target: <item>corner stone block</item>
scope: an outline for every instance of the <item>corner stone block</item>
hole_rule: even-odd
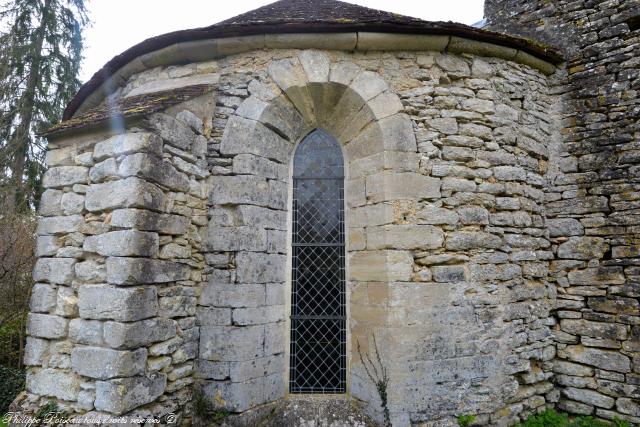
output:
[[[115,231],[93,236],[89,236],[84,240],[83,249],[88,252],[97,253],[104,256],[139,256],[154,257],[158,255],[159,241],[157,233],[144,232],[132,230],[126,230],[122,231]]]
[[[135,176],[155,182],[166,187],[171,190],[181,192],[189,192],[189,180],[186,174],[177,171],[171,162],[160,158],[143,153],[137,153],[125,157],[120,163],[118,170],[118,175],[123,178]]]
[[[409,281],[413,272],[413,257],[410,251],[379,250],[381,251],[365,251],[353,252],[350,256],[349,264],[351,269],[350,272],[350,280],[379,282],[380,281]]]
[[[116,415],[120,415],[145,404],[152,402],[157,398],[162,395],[166,387],[166,374],[154,373],[147,376],[142,376],[127,378],[121,378],[108,381],[96,381],[96,390],[95,409],[105,411]]]
[[[37,260],[34,268],[33,277],[36,282],[46,282],[54,284],[71,284],[74,276],[74,266],[76,263],[76,259],[64,258],[41,258]]]
[[[119,209],[112,212],[111,222],[111,226],[123,228],[132,228],[143,231],[157,231],[164,234],[179,235],[186,234],[190,222],[188,218],[178,215],[164,214],[138,209]]]
[[[143,373],[146,367],[147,349],[140,349],[133,351],[120,351],[97,347],[77,347],[72,350],[71,357],[72,368],[77,373],[86,377],[103,380],[118,377],[129,377]]]
[[[76,184],[84,184],[88,182],[88,168],[80,166],[58,166],[50,169],[46,171],[43,177],[43,188],[59,188]]]
[[[37,235],[51,235],[71,233],[78,231],[80,227],[84,222],[83,216],[79,215],[72,215],[70,216],[59,216],[40,218],[38,221],[36,232]]]
[[[77,375],[56,369],[43,369],[39,370],[30,370],[27,372],[26,385],[26,389],[32,393],[43,396],[51,396],[66,401],[76,401],[80,387],[80,380]]]
[[[176,321],[168,319],[155,318],[131,323],[105,322],[103,328],[104,341],[107,346],[116,349],[129,349],[141,347],[145,347],[153,343],[167,340],[176,336],[177,330]]]
[[[159,188],[150,183],[135,177],[131,177],[123,180],[100,184],[90,185],[86,195],[85,205],[87,209],[92,212],[101,211],[110,209],[134,207],[160,211],[162,207],[164,199],[164,194]]]
[[[55,307],[56,303],[56,288],[49,285],[40,283],[36,283],[32,289],[30,301],[30,310],[33,312],[47,313]]]
[[[158,311],[157,293],[155,287],[147,287],[125,288],[117,287],[106,285],[84,285],[80,287],[78,292],[79,296],[78,304],[81,318],[86,319],[109,319],[126,322],[141,320],[155,316]]]
[[[53,315],[31,313],[28,315],[27,328],[27,332],[30,336],[51,339],[57,339],[66,337],[68,326],[68,319]]]
[[[151,133],[127,133],[113,136],[106,140],[97,144],[94,148],[93,156],[95,161],[98,162],[108,158],[113,158],[122,155],[140,152],[144,152],[161,156],[162,154],[162,142],[161,138]]]
[[[27,337],[23,362],[25,366],[41,366],[43,363],[48,351],[49,347],[49,341],[45,339],[40,339],[33,337]]]
[[[408,199],[435,199],[440,197],[440,191],[441,183],[440,179],[429,177],[416,173],[397,173],[389,171],[385,171],[377,174],[366,177],[366,194],[369,203],[376,203],[386,201]]]
[[[163,261],[145,258],[135,258],[109,257],[106,262],[107,280],[108,284],[123,285],[150,284],[155,283],[165,283],[190,279],[190,266],[169,261]]]

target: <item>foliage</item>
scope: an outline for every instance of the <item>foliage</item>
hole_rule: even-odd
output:
[[[25,373],[21,370],[0,366],[0,420],[7,411],[9,406],[17,395],[24,389],[25,377]]]
[[[220,423],[229,416],[229,412],[224,409],[214,409],[209,401],[201,391],[197,390],[194,394],[193,401],[194,412],[196,416],[202,420],[210,421],[214,424],[218,424]]]
[[[29,308],[30,291],[33,283],[32,276],[32,271],[35,260],[34,254],[35,242],[35,230],[36,220],[34,215],[28,214],[11,214],[4,212],[0,209],[0,273],[0,365],[19,369],[22,364],[22,353],[24,349],[26,316]]]
[[[220,423],[229,416],[229,412],[224,409],[214,410],[211,417],[211,421],[215,424],[219,424]]]
[[[475,415],[460,415],[457,417],[458,425],[461,427],[467,427],[473,424],[474,423],[476,419]]]
[[[83,0],[7,0],[0,8],[0,188],[1,204],[10,206],[15,210],[25,211],[36,206],[39,195],[40,182],[43,168],[44,140],[35,134],[61,119],[63,109],[81,85],[77,77],[82,57],[82,30],[88,22]]]
[[[383,412],[385,427],[392,427],[388,405],[387,389],[389,380],[386,368],[383,364],[378,349],[375,334],[373,334],[373,340],[375,355],[375,364],[368,352],[363,355],[361,350],[359,340],[357,343],[357,348],[361,362],[369,379],[375,384],[381,401],[381,405]]]
[[[522,423],[517,425],[516,427],[631,427],[630,423],[626,421],[618,419],[614,419],[613,422],[609,422],[588,416],[583,416],[571,417],[565,413],[559,413],[552,409],[548,409],[538,414],[530,416],[529,418]]]

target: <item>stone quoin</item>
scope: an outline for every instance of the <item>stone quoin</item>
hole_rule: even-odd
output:
[[[49,142],[37,234],[37,256],[25,354],[27,389],[13,403],[17,411],[32,413],[51,399],[71,415],[163,417],[180,426],[200,422],[193,403],[205,399],[211,409],[228,411],[227,425],[378,425],[387,413],[393,426],[454,426],[458,415],[474,414],[479,425],[510,426],[545,408],[640,423],[640,84],[640,3],[623,0],[486,0],[484,28],[416,19],[331,0],[282,0],[209,27],[170,33],[142,42],[114,58],[85,85],[68,106],[63,121],[44,133]]]

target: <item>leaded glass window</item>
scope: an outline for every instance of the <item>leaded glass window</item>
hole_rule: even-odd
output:
[[[345,240],[344,225],[344,176],[343,159],[340,147],[333,137],[319,129],[309,134],[299,145],[294,156],[293,175],[292,297],[291,316],[290,393],[345,393],[346,362]]]

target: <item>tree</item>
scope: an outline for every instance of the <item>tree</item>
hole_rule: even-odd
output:
[[[10,0],[0,10],[0,187],[0,202],[10,207],[11,211],[22,211],[36,207],[39,197],[40,181],[43,169],[44,141],[36,133],[61,120],[63,109],[80,87],[78,76],[83,47],[82,32],[88,21],[84,0]]]

